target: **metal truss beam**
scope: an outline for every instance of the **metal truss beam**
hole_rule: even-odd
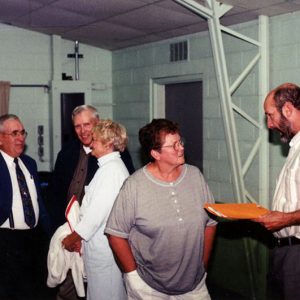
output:
[[[255,201],[245,187],[244,177],[249,167],[258,152],[260,165],[259,170],[259,198],[257,201],[268,207],[269,203],[267,164],[268,160],[267,131],[264,125],[264,119],[261,115],[258,120],[255,120],[232,102],[232,95],[251,72],[255,66],[259,65],[259,95],[262,100],[268,89],[268,63],[267,45],[268,35],[267,31],[268,23],[268,18],[262,15],[259,20],[259,33],[260,41],[253,39],[220,24],[220,18],[233,7],[213,0],[206,0],[206,6],[202,5],[194,0],[173,0],[202,17],[207,19],[213,52],[213,56],[222,111],[223,120],[226,138],[227,150],[232,173],[233,189],[236,202],[243,203],[248,201],[253,202]],[[257,46],[258,53],[244,69],[234,82],[230,85],[226,62],[225,53],[222,36],[223,32],[228,34],[238,39]],[[246,161],[244,166],[242,166],[235,121],[234,112],[240,115],[259,130],[259,135]]]
[[[268,144],[267,131],[264,125],[264,117],[261,113],[257,121],[232,102],[232,95],[251,72],[255,66],[259,65],[259,95],[261,102],[268,90],[269,75],[268,54],[268,18],[264,16],[259,17],[259,42],[220,24],[220,18],[232,8],[232,6],[220,3],[215,0],[206,0],[206,5],[201,5],[193,0],[172,0],[184,6],[198,15],[207,19],[211,41],[219,94],[221,104],[223,120],[226,138],[227,150],[232,173],[233,189],[236,202],[242,203],[247,202],[259,202],[268,208],[269,204],[268,160]],[[256,46],[258,53],[245,68],[234,82],[230,85],[222,36],[222,32],[228,34],[238,39]],[[238,114],[248,121],[250,125],[258,129],[259,135],[242,167],[235,120],[234,113]],[[247,265],[249,272],[249,280],[251,295],[251,299],[256,299],[257,292],[255,288],[258,279],[255,276],[257,269],[257,257],[253,254],[256,246],[248,239],[243,239],[245,250]],[[259,199],[254,199],[245,186],[245,176],[258,153],[259,160]],[[259,251],[266,262],[266,250],[263,248]],[[266,269],[264,269],[264,274],[266,273]]]

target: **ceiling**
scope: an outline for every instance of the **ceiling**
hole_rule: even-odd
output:
[[[208,22],[171,0],[0,0],[0,23],[3,23],[43,33],[60,35],[64,39],[72,40],[109,50],[114,50],[161,40],[206,30]],[[255,19],[260,15],[271,16],[288,13],[300,10],[300,0],[225,0],[222,2],[235,6],[221,20],[222,25],[230,25]],[[205,0],[196,0],[203,4]]]

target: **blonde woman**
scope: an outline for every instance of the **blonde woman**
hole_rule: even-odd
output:
[[[125,149],[127,141],[127,136],[126,131],[123,126],[110,120],[102,120],[93,129],[91,149],[91,154],[97,158],[99,167],[91,182],[86,188],[80,212],[80,223],[75,227],[75,231],[63,240],[63,244],[66,249],[70,251],[80,251],[81,241],[83,245],[83,257],[86,270],[88,283],[87,294],[87,300],[119,300],[126,299],[126,296],[121,273],[116,264],[106,236],[104,234],[104,230],[109,214],[120,189],[124,181],[129,175],[127,169],[120,157],[120,152]]]

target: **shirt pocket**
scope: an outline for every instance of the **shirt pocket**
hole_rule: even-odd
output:
[[[296,167],[292,166],[294,167],[288,167],[286,171],[284,185],[285,183],[285,191],[284,195],[286,199],[286,203],[285,208],[289,211],[290,209],[294,210],[295,206],[297,203],[299,199],[300,193],[300,168]]]

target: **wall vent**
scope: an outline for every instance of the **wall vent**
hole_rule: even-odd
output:
[[[187,41],[183,41],[179,42],[170,44],[170,62],[174,62],[187,60],[188,58],[188,45]]]

